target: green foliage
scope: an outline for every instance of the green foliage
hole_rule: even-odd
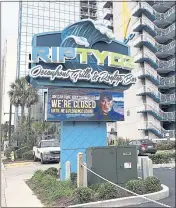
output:
[[[117,141],[117,145],[119,146],[128,145],[129,141],[128,139],[124,139],[121,137],[119,137]]]
[[[82,203],[87,203],[91,201],[93,194],[93,192],[90,188],[86,187],[80,187],[74,190],[72,195],[74,199],[75,202],[79,204]]]
[[[31,151],[24,152],[22,155],[22,159],[31,160],[33,160],[33,150],[29,150]]]
[[[159,179],[153,176],[149,176],[151,177],[147,177],[144,181],[144,183],[146,190],[146,192],[149,193],[157,192],[161,190],[162,190],[162,188],[161,183]]]
[[[10,160],[11,158],[11,152],[15,150],[12,148],[7,148],[4,153],[7,159]]]
[[[175,149],[176,145],[175,147],[176,144],[175,141],[163,141],[156,143],[157,149],[158,150],[171,150]]]
[[[89,186],[89,188],[96,192],[97,192],[101,185],[101,183],[96,183],[98,184],[93,184]]]
[[[45,173],[43,174],[47,174],[52,176],[56,178],[58,177],[58,169],[54,167],[50,167],[52,168],[49,168],[43,172]]]
[[[60,181],[56,179],[57,178],[52,175],[46,174],[46,172],[40,170],[36,171],[32,178],[28,181],[28,183],[31,188],[38,196],[42,197],[41,201],[42,200],[46,205],[55,205],[54,203],[59,199],[60,199],[63,197],[71,197],[73,191],[70,186],[70,181]]]
[[[27,152],[31,150],[31,147],[27,146],[23,146],[25,147],[22,147],[19,149],[15,151],[16,158],[18,159],[22,159],[23,158],[24,160],[25,158],[24,159],[23,157],[24,154],[24,156],[25,157],[24,153],[25,154]],[[30,154],[29,152],[28,154]],[[28,158],[26,158],[26,159],[27,159]],[[33,159],[33,158],[32,157],[32,159]]]
[[[70,182],[73,187],[77,187],[77,173],[73,172],[72,171],[70,178]]]
[[[117,198],[119,194],[119,190],[116,186],[111,184],[107,182],[108,183],[102,183],[98,189],[98,194],[99,198],[105,200],[110,199]]]
[[[146,194],[146,187],[143,180],[137,179],[135,180],[131,180],[126,183],[125,188],[137,194],[144,195],[142,194]]]
[[[153,162],[155,164],[160,164],[169,163],[174,159],[175,159],[176,152],[175,154],[175,152],[171,153],[173,152],[161,152],[163,153],[158,153],[153,155],[149,155],[149,157]]]

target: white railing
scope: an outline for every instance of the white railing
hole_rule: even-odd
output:
[[[147,64],[144,63],[144,67],[140,69],[135,72],[136,74],[136,76],[147,75],[151,76],[152,77],[156,80],[158,81],[159,85],[168,86],[175,86],[175,76],[165,77],[160,76],[157,72],[157,71],[152,68],[152,67]]]
[[[174,40],[168,44],[166,45],[157,43],[155,39],[151,36],[146,34],[142,34],[137,36],[136,36],[133,42],[133,46],[140,42],[145,41],[149,42],[150,43],[154,46],[155,46],[158,52],[164,52],[168,51],[168,52],[173,49],[175,49],[176,41],[176,40]]]
[[[170,32],[175,31],[175,23],[173,23],[173,24],[166,28],[167,29],[162,29],[155,26],[156,32],[158,36],[167,36]]]
[[[142,8],[149,11],[152,15],[154,15],[156,19],[162,20],[166,20],[167,18],[173,14],[175,14],[176,8],[175,6],[174,6],[164,13],[160,13],[155,10],[146,2],[138,2],[136,6],[133,8],[132,13],[134,14],[138,9]]]
[[[167,61],[163,61],[158,59],[157,62],[159,68],[168,68],[176,66],[175,65],[175,58],[172,59]]]
[[[156,113],[160,118],[161,116],[161,120],[164,121],[174,121],[175,119],[175,112],[165,112],[159,108],[159,106],[154,105],[156,104],[148,104],[147,103],[143,104],[140,108],[139,106],[140,111],[147,111],[145,110],[150,111],[152,111]]]
[[[167,77],[161,77],[160,75],[159,80],[159,85],[168,86],[175,86],[175,76]]]
[[[97,5],[85,3],[81,2],[80,5],[82,7],[91,8],[96,9],[97,7]]]
[[[137,92],[137,94],[147,93],[151,93],[152,94],[158,99],[159,99],[160,103],[163,104],[170,104],[175,103],[176,99],[175,98],[175,93],[171,94],[163,94],[158,91],[158,89],[151,86],[147,86],[145,85],[141,87]]]
[[[154,121],[147,121],[145,122],[144,122],[139,125],[139,129],[153,129],[159,133],[162,137],[163,138],[167,137],[166,136],[166,134],[168,134],[168,138],[175,138],[175,130],[167,130],[160,126],[155,123],[154,125],[153,122]]]
[[[165,29],[159,28],[151,21],[145,16],[144,15],[136,21],[133,25],[133,29],[137,27],[137,26],[141,24],[149,26],[153,31],[156,31],[156,35],[159,36],[167,36],[170,32],[175,31],[175,23],[174,23],[166,28]]]

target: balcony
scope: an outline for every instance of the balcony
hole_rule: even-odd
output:
[[[159,27],[165,27],[173,22],[174,22],[175,18],[175,5],[166,12],[164,13],[160,13],[153,9],[152,5],[151,7],[147,2],[138,2],[136,6],[134,7],[132,11],[132,15],[137,17],[141,17],[142,15],[143,14],[149,18],[152,21]]]
[[[134,59],[135,63],[142,63],[146,62],[153,68],[157,69],[158,67],[158,61],[156,57],[156,55],[146,48],[144,48],[143,51],[141,51],[137,54],[134,56]]]
[[[144,122],[139,125],[138,130],[150,131],[158,137],[161,138],[166,138],[166,134],[168,134],[168,136],[167,137],[171,139],[171,138],[175,138],[175,131],[173,130],[166,130],[160,126],[159,126],[155,124],[154,125],[152,121],[147,121],[149,122]]]
[[[157,72],[156,70],[155,70],[147,64],[144,64],[144,67],[140,69],[136,72],[136,75],[139,79],[146,78],[149,80],[159,88],[162,89],[167,89],[175,87],[175,76],[165,77],[160,76]]]
[[[136,74],[139,79],[143,78],[147,78],[149,80],[154,84],[157,86],[159,85],[160,81],[160,77],[157,72],[156,70],[155,70],[149,65],[145,63],[144,62],[144,66],[143,68],[138,70]]]
[[[113,6],[113,2],[112,1],[108,1],[104,4],[103,8],[112,8]]]
[[[169,43],[166,45],[157,43],[157,42],[155,43],[157,50],[156,54],[158,58],[166,58],[175,54],[176,50],[175,48],[176,46],[176,42],[174,39],[173,41]]]
[[[161,110],[158,106],[154,105],[146,104],[146,103],[144,104],[139,107],[138,106],[138,111],[136,112],[140,113],[144,113],[146,112],[150,114],[154,117],[160,121],[167,121],[171,122],[175,121],[175,112],[165,112]]]
[[[155,53],[158,58],[166,58],[174,54],[175,54],[175,45],[176,41],[174,40],[166,45],[157,43],[155,39],[149,35],[143,34],[135,37],[133,44],[134,47],[137,47],[142,48],[140,47],[145,46],[154,53]]]
[[[157,71],[160,73],[167,73],[173,71],[175,71],[175,58],[172,59],[167,61],[163,61],[158,59],[157,62],[158,66]]]
[[[165,12],[172,7],[175,3],[175,1],[160,0],[155,0],[153,6],[154,9],[159,12],[164,13]]]
[[[141,96],[145,95],[144,96],[148,95],[150,97],[156,102],[162,105],[170,105],[175,104],[176,100],[175,97],[175,93],[171,94],[164,94],[160,93],[157,89],[151,86],[145,86],[145,85],[141,87],[136,94],[137,96]]]
[[[91,12],[81,11],[81,18],[84,19],[88,18],[95,19],[97,18],[97,14],[93,12]]]
[[[166,89],[175,87],[175,83],[176,85],[175,80],[175,76],[168,77],[164,77],[158,76],[160,77],[159,80],[159,84],[158,88],[162,89]]]
[[[110,21],[113,19],[113,13],[111,8],[110,10],[108,10],[105,14],[104,19]]]
[[[89,7],[90,12],[91,11],[95,11],[94,10],[96,11],[97,9],[97,5],[95,4],[88,4],[88,1],[87,3],[83,2],[82,3],[81,1],[80,6],[82,10],[87,11]]]
[[[165,29],[159,28],[151,21],[146,17],[143,14],[133,25],[133,31],[136,32],[142,32],[144,30],[149,33],[152,37],[155,37],[156,41],[161,43],[162,44],[170,40],[174,39],[175,35],[175,23],[174,23],[166,28]]]
[[[160,103],[160,96],[161,98],[160,94],[162,94],[156,89],[158,88],[154,88],[151,86],[145,86],[145,85],[141,87],[136,94],[138,96],[145,96],[147,95],[152,98],[155,102]]]
[[[169,26],[165,29],[157,28],[156,26],[155,30],[156,28],[156,34],[155,38],[157,42],[164,43],[170,40],[174,39],[175,35],[175,23],[173,23],[173,24]]]
[[[176,103],[175,94],[176,93],[170,94],[161,94],[160,92],[160,104],[163,105],[168,105],[175,104]]]
[[[152,37],[155,37],[156,35],[155,27],[156,27],[153,22],[148,19],[147,17],[143,16],[137,20],[133,25],[132,28],[133,26],[133,31],[136,32],[142,32],[144,30],[149,33]]]

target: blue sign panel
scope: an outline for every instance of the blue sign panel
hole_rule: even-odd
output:
[[[124,121],[124,100],[123,93],[119,92],[99,90],[82,89],[76,90],[78,89],[48,89],[48,104],[47,121]]]

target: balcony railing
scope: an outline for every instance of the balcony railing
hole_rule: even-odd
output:
[[[149,32],[153,34],[150,34],[155,36],[153,37],[158,36],[168,36],[171,32],[175,32],[175,23],[174,23],[166,28],[165,29],[159,28],[151,21],[145,16],[143,14],[142,17],[139,18],[133,25],[133,30],[137,32],[138,32],[137,27],[138,29],[140,25],[143,25],[144,28],[145,26],[151,29],[150,30]]]
[[[145,34],[141,34],[143,35],[139,35],[135,37],[133,44],[135,46],[139,45],[143,42],[146,42],[152,45],[151,51],[153,47],[154,53],[155,51],[158,52],[162,52],[160,53],[168,52],[175,49],[176,41],[176,40],[174,40],[166,45],[162,44],[159,44],[154,38],[149,35]]]
[[[160,126],[155,123],[154,125],[152,121],[146,121],[148,122],[144,122],[139,125],[138,129],[141,130],[149,130],[160,138],[166,138],[166,134],[167,136],[167,138],[175,138],[175,130],[166,130]]]
[[[97,14],[92,12],[89,13],[84,11],[81,11],[81,15],[91,17],[97,17]]]
[[[161,121],[175,121],[175,112],[165,112],[160,109],[159,106],[154,105],[145,103],[146,104],[141,105],[143,106],[138,107],[138,112],[151,112],[152,115],[156,118]]]
[[[166,28],[167,29],[162,29],[155,26],[156,32],[158,37],[159,36],[167,36],[172,32],[174,31],[175,33],[175,23],[173,23],[173,24]]]
[[[143,86],[138,90],[137,95],[143,95],[145,94],[150,96],[154,100],[159,103],[165,105],[175,104],[176,100],[175,97],[175,93],[171,94],[163,94],[158,91],[157,88],[152,87],[154,86],[147,86],[145,85]]]
[[[159,68],[173,68],[171,67],[175,68],[175,58],[172,59],[167,61],[164,61],[157,59],[157,63]]]
[[[175,87],[175,76],[167,77],[161,77],[160,75],[159,79],[159,83],[160,87]]]
[[[165,77],[160,76],[155,69],[154,69],[147,64],[144,64],[144,67],[136,71],[136,76],[140,78],[141,77],[148,77],[149,80],[158,86],[158,84],[160,88],[167,88],[174,87],[175,85],[175,76]]]
[[[168,11],[164,13],[160,13],[153,9],[153,7],[152,7],[146,2],[138,2],[136,6],[133,8],[132,13],[132,14],[136,14],[136,12],[140,9],[144,9],[144,10],[149,12],[151,15],[151,20],[157,19],[159,20],[163,20],[163,21],[168,19],[171,15],[175,14],[176,8],[175,6],[174,6],[168,10]]]

